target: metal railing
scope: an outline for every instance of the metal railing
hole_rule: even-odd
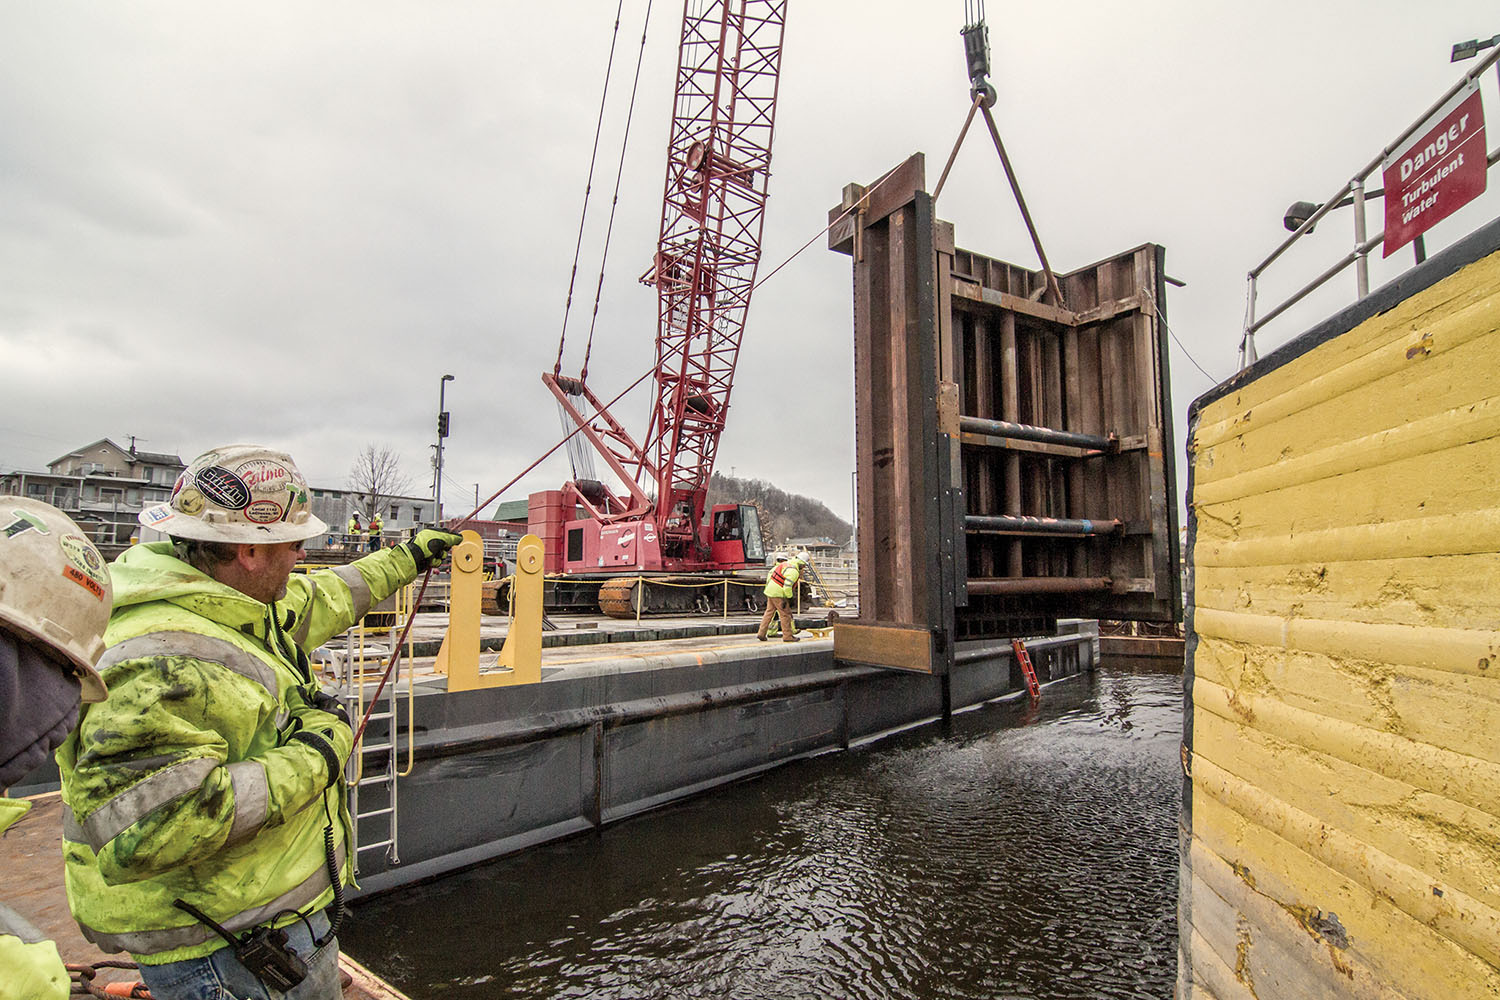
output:
[[[1368,253],[1383,242],[1385,230],[1368,237],[1365,210],[1367,198],[1385,194],[1382,190],[1367,193],[1365,183],[1369,176],[1381,168],[1387,156],[1397,150],[1422,127],[1453,97],[1475,82],[1500,59],[1499,46],[1447,91],[1355,175],[1319,206],[1268,256],[1248,273],[1246,317],[1239,348],[1240,370],[1247,368],[1258,360],[1254,337],[1256,332],[1351,265],[1355,265],[1357,298],[1362,299],[1369,294]],[[1296,242],[1311,231],[1332,209],[1352,203],[1354,210],[1354,246],[1342,258],[1262,316],[1256,317],[1257,282],[1263,272]],[[1486,157],[1486,170],[1500,160],[1500,147]]]

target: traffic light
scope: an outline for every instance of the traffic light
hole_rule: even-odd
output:
[[[445,411],[439,413],[438,418],[438,436],[440,439],[449,436],[449,412]]]

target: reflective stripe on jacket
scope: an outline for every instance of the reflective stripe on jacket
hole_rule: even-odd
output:
[[[351,625],[417,573],[405,548],[388,549],[339,568],[290,578],[285,597],[270,607],[215,581],[175,558],[170,542],[134,546],[111,565],[116,603],[99,666],[111,689],[107,701],[83,707],[78,727],[57,753],[63,783],[65,879],[70,906],[86,937],[107,952],[130,950],[144,964],[158,964],[206,955],[225,946],[223,939],[172,904],[182,897],[234,933],[267,922],[290,923],[282,909],[316,910],[333,899],[325,859],[323,828],[333,816],[339,867],[348,880],[348,823],[340,783],[327,790],[327,763],[314,747],[288,739],[298,723],[328,726],[332,717],[307,705],[313,684],[305,653]]]

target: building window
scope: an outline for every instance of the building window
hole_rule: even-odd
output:
[[[419,506],[413,507],[413,520],[417,523],[421,523],[423,516],[423,508]]]
[[[391,518],[394,522],[399,518],[399,513],[400,509],[399,505],[392,504],[390,508]]]

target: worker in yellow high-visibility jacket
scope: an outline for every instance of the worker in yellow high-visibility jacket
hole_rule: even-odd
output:
[[[321,692],[307,653],[350,625],[462,540],[460,535],[427,529],[405,544],[333,569],[292,575],[307,541],[328,529],[311,511],[306,482],[287,454],[247,444],[214,449],[190,463],[170,501],[144,510],[139,519],[172,539],[132,547],[111,566],[115,606],[99,663],[110,697],[86,711],[57,755],[63,785],[65,874],[69,905],[86,938],[107,952],[129,951],[141,967],[141,977],[158,1000],[216,1000],[226,995],[339,1000],[337,937],[342,885],[351,879],[352,861],[344,772],[354,736],[339,699]]]
[[[770,573],[763,592],[767,599],[767,606],[757,634],[757,640],[766,641],[773,617],[778,617],[784,642],[797,642],[791,610],[791,600],[795,595],[802,570],[807,561],[806,554],[798,553],[786,561],[777,563]]]

